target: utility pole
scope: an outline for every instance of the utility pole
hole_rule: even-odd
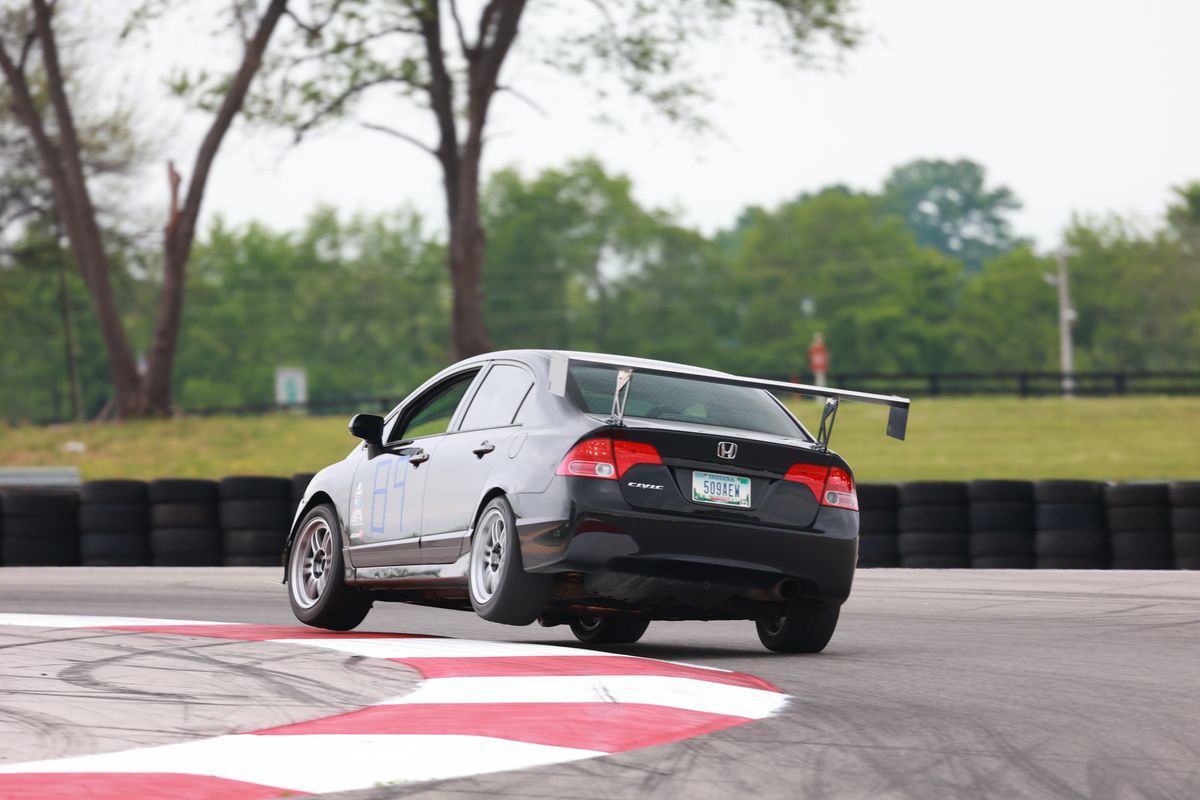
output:
[[[65,357],[71,406],[71,413],[73,421],[81,421],[83,417],[80,380],[78,371],[76,346],[72,323],[67,276],[67,261],[65,249],[59,247],[56,253],[59,269],[60,308],[63,328]],[[56,240],[61,242],[61,232]]]
[[[1056,251],[1057,273],[1056,283],[1058,298],[1059,332],[1060,344],[1060,370],[1062,374],[1062,391],[1065,398],[1074,396],[1073,342],[1072,327],[1077,315],[1071,304],[1068,279],[1067,260],[1067,252],[1065,247],[1061,247]]]

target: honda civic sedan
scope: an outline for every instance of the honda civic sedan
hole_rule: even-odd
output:
[[[677,364],[618,356],[538,350],[494,352],[457,363],[427,381],[384,417],[360,413],[351,420],[350,432],[361,441],[345,458],[316,474],[300,503],[284,554],[290,604],[298,620],[320,627],[346,631],[360,624],[376,601],[399,601],[474,611],[485,620],[512,625],[569,625],[577,639],[591,643],[632,643],[640,638],[652,620],[754,620],[761,643],[777,652],[819,652],[829,642],[850,589],[857,559],[858,509],[853,472],[828,444],[839,403],[848,400],[889,406],[888,434],[903,439],[910,402],[904,398],[741,377]],[[807,429],[779,397],[792,394],[825,398],[816,434]]]

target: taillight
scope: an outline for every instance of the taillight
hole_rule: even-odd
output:
[[[617,472],[617,477],[621,477],[632,467],[639,464],[663,464],[662,460],[656,448],[652,445],[646,443],[617,439],[613,443]]]
[[[859,506],[852,478],[848,470],[838,467],[830,468],[829,476],[824,488],[824,494],[821,500],[823,505],[854,510],[858,510]]]
[[[810,464],[794,464],[784,476],[785,480],[801,483],[810,489],[821,505],[855,510],[859,508],[852,478],[848,470],[838,467],[831,468]]]
[[[557,469],[556,474],[560,475],[609,479],[617,479],[617,470],[613,459],[612,440],[607,438],[595,438],[585,440],[577,444],[568,452]]]
[[[558,475],[607,479],[618,479],[636,464],[663,464],[657,449],[649,444],[619,439],[599,438],[586,439],[575,445],[564,458],[556,471]]]
[[[800,463],[792,466],[784,476],[784,480],[800,483],[808,487],[813,493],[815,498],[820,500],[829,470],[828,467],[811,464]]]

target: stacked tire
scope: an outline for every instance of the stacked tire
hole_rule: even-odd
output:
[[[298,506],[304,495],[311,481],[315,477],[315,473],[297,473],[291,477],[293,509]]]
[[[215,481],[194,479],[160,479],[152,482],[149,487],[151,530],[150,538],[152,563],[157,566],[220,566],[222,562],[222,539],[218,511],[218,485]]]
[[[1169,487],[1169,496],[1171,503],[1172,546],[1174,557],[1174,566],[1179,569],[1200,569],[1200,481],[1172,483]]]
[[[79,497],[76,491],[31,490],[7,490],[0,499],[3,538],[0,542],[0,558],[5,566],[66,566],[79,564]]]
[[[149,534],[150,530],[148,488],[144,481],[115,479],[88,481],[81,486],[79,513],[79,547],[80,563],[85,566],[144,566],[150,564]]]
[[[858,566],[862,568],[895,567],[899,562],[897,535],[898,527],[898,487],[893,484],[859,484],[856,489],[860,507],[860,516]]]
[[[250,476],[224,478],[219,484],[221,525],[223,532],[223,565],[228,566],[280,566],[283,547],[294,509],[292,502],[292,481],[286,478]]]
[[[1147,483],[1110,484],[1105,490],[1105,499],[1112,557],[1111,564],[1112,569],[1173,569],[1170,503],[1167,483]]]
[[[1105,569],[1109,567],[1110,550],[1103,496],[1104,484],[1095,481],[1077,480],[1041,480],[1034,483],[1036,533],[1034,541],[1035,567],[1041,569]]]
[[[968,505],[967,488],[965,482],[924,481],[901,484],[898,491],[900,506],[898,517],[898,549],[900,566],[918,568],[964,568],[970,566],[968,551]]]
[[[1034,563],[1033,549],[1035,526],[1035,511],[1033,483],[1029,481],[1007,480],[975,480],[968,483],[970,533],[968,541],[970,564],[972,568],[1023,569],[1033,568]]]

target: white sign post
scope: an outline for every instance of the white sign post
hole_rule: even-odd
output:
[[[277,367],[275,371],[275,401],[278,406],[304,406],[308,402],[307,379],[307,373],[304,368],[288,367]]]

